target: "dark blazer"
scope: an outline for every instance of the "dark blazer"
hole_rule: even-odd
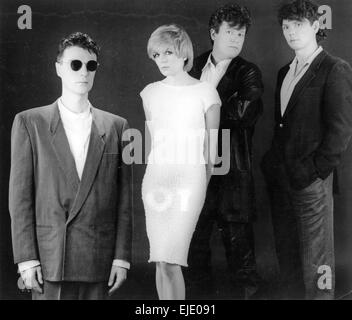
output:
[[[255,124],[258,118],[262,114],[263,108],[261,97],[263,90],[263,84],[261,78],[261,72],[255,64],[249,62],[238,56],[232,60],[225,74],[220,81],[217,87],[218,92],[222,102],[220,125],[220,129],[230,129],[230,170],[228,174],[221,176],[213,176],[208,187],[208,197],[215,196],[219,191],[223,196],[224,201],[218,205],[220,212],[224,219],[236,222],[247,222],[253,218],[255,212],[254,183],[252,173],[252,138]],[[209,56],[210,50],[194,60],[193,68],[190,73],[194,77],[199,79]],[[238,111],[245,101],[251,101],[242,118]],[[220,133],[218,144],[220,156],[222,154],[221,147],[222,143]]]
[[[132,225],[131,166],[124,164],[121,157],[123,148],[127,142],[122,142],[122,134],[129,126],[125,119],[92,107],[93,120],[87,157],[81,181],[79,179],[56,103],[51,105],[27,110],[16,115],[12,130],[11,168],[9,194],[9,206],[12,222],[12,238],[15,263],[36,259],[40,261],[44,278],[50,281],[82,281],[87,282],[108,281],[113,259],[131,260]]]
[[[279,71],[278,75],[275,99],[275,124],[274,135],[271,148],[265,155],[262,162],[262,169],[269,183],[279,183],[285,180],[289,181],[289,186],[295,189],[302,189],[308,186],[318,178],[324,179],[329,176],[339,163],[342,152],[347,148],[352,132],[352,69],[348,63],[323,51],[316,57],[303,77],[296,86],[283,116],[281,116],[280,105],[280,92],[283,81],[289,69],[289,64],[285,66]]]

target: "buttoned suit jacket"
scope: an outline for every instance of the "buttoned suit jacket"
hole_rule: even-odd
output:
[[[341,155],[348,145],[352,132],[352,71],[350,65],[345,61],[337,57],[332,56],[323,50],[313,61],[302,78],[297,84],[294,90],[283,115],[281,113],[280,95],[282,83],[289,69],[289,64],[280,69],[278,74],[275,98],[275,123],[274,134],[270,150],[264,156],[262,162],[262,169],[268,183],[299,190],[308,186],[318,178],[325,179],[331,174],[340,162]]]
[[[123,140],[123,135],[129,127],[125,119],[92,107],[92,124],[87,156],[81,180],[79,179],[74,161],[60,116],[57,101],[51,105],[27,110],[15,115],[12,132],[11,167],[9,193],[9,208],[11,216],[13,250],[15,263],[31,260],[40,260],[44,279],[51,281],[72,281],[95,282],[108,280],[113,259],[131,260],[132,228],[132,199],[131,166],[122,161],[122,152],[128,142]]]

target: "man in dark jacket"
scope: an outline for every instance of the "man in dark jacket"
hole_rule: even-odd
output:
[[[77,32],[60,41],[56,64],[56,71],[62,82],[62,95],[53,103],[47,106],[26,110],[16,115],[12,130],[11,171],[10,176],[9,203],[12,225],[12,235],[14,262],[17,264],[26,288],[32,290],[32,299],[104,299],[118,288],[126,278],[131,259],[132,235],[132,207],[131,168],[122,158],[122,151],[127,142],[125,136],[129,125],[125,119],[93,107],[88,100],[88,94],[93,85],[98,63],[99,46],[87,35]]]
[[[318,43],[325,35],[319,24],[318,6],[311,1],[303,0],[285,4],[279,9],[278,18],[288,45],[295,51],[295,59],[279,71],[276,90],[275,119],[274,135],[271,148],[264,156],[262,166],[267,181],[272,207],[272,217],[276,248],[282,279],[281,287],[285,292],[285,298],[292,297],[301,298],[299,284],[304,282],[306,299],[332,299],[334,295],[335,274],[334,268],[333,215],[333,198],[332,194],[333,172],[340,161],[341,155],[348,145],[352,132],[352,70],[348,63],[339,58],[329,55]]]
[[[188,274],[191,283],[203,283],[205,288],[210,285],[211,275],[211,262],[210,241],[213,225],[216,221],[222,237],[226,252],[226,256],[232,280],[235,286],[240,287],[247,297],[256,291],[259,278],[256,271],[253,228],[252,224],[255,214],[254,183],[252,173],[252,138],[255,124],[262,111],[261,96],[263,92],[263,87],[260,71],[257,66],[245,60],[239,56],[247,33],[251,23],[250,11],[246,8],[235,4],[222,6],[211,17],[209,23],[210,36],[213,44],[213,49],[196,58],[191,73],[196,78],[212,83],[217,89],[222,101],[220,129],[230,131],[230,145],[224,148],[230,148],[230,170],[225,174],[213,175],[209,184],[205,204],[192,240],[189,256],[189,270]],[[220,156],[229,150],[222,150],[222,135],[220,131],[218,147]]]

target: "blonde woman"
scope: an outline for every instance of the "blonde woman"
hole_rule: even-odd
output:
[[[159,27],[152,33],[147,46],[148,55],[156,64],[164,78],[160,81],[149,84],[141,92],[145,114],[152,141],[146,172],[142,184],[142,195],[146,217],[146,225],[150,248],[150,255],[149,262],[156,262],[156,285],[159,299],[185,299],[185,285],[181,266],[187,267],[187,259],[190,242],[202,208],[204,203],[207,185],[210,179],[216,153],[217,141],[217,131],[219,124],[221,100],[215,88],[206,82],[202,82],[190,76],[187,72],[192,68],[193,60],[193,52],[192,43],[186,31],[180,26],[172,24]]]

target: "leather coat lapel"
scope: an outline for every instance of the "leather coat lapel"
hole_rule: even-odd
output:
[[[91,132],[88,150],[84,168],[83,170],[81,183],[80,183],[77,195],[75,200],[67,222],[68,223],[75,217],[81,208],[85,201],[94,182],[96,175],[98,169],[101,163],[102,156],[105,148],[105,144],[104,137],[105,135],[104,128],[94,108],[92,108],[93,121],[92,122]]]
[[[57,103],[55,101],[54,105],[52,117],[50,123],[50,127],[49,129],[52,135],[52,139],[51,141],[53,149],[59,164],[66,177],[72,187],[72,191],[75,195],[80,183],[73,156],[70,150],[69,143],[61,120]]]
[[[208,59],[210,52],[209,50],[208,52],[207,52],[203,54],[199,57],[195,59],[193,68],[192,68],[191,72],[190,72],[192,76],[198,79],[200,79],[202,74],[202,71]]]
[[[230,63],[225,73],[225,74],[220,81],[217,87],[218,93],[219,91],[220,96],[222,96],[222,91],[225,91],[228,86],[233,80],[232,81],[233,78],[231,74],[237,64],[238,60],[236,56]],[[201,77],[203,69],[208,60],[209,56],[210,55],[212,51],[207,51],[209,52],[203,53],[201,57],[197,59],[196,64],[193,69],[192,75],[198,79]]]
[[[237,65],[238,57],[235,57],[230,63],[224,75],[221,79],[217,87],[218,90],[226,90],[227,87],[229,83],[233,81],[234,77],[233,77],[232,73],[236,66]]]

